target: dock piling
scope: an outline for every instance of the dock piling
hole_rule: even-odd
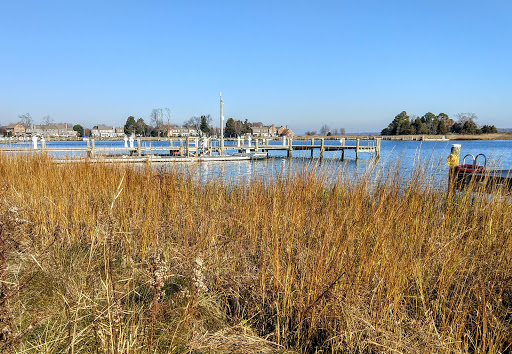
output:
[[[41,149],[42,153],[45,153],[46,147],[46,141],[43,136],[40,141],[41,145]]]
[[[287,156],[287,158],[291,158],[292,156],[293,149],[292,144],[292,142],[291,137],[288,141]],[[286,142],[286,136],[284,136],[283,139],[283,143]]]
[[[92,139],[91,142],[91,147],[90,154],[93,159],[95,156],[95,139]]]
[[[356,141],[356,160],[358,160],[359,154],[360,139],[358,138]]]

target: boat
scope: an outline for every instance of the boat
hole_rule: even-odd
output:
[[[239,151],[232,154],[232,156],[237,157],[247,157],[251,160],[260,160],[265,159],[269,156],[267,152],[258,152],[252,151],[249,149],[240,149]]]
[[[420,141],[449,141],[449,139],[445,137],[447,136],[443,136],[440,138],[429,138],[421,137]]]

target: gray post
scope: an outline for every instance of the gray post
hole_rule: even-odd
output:
[[[377,138],[376,141],[376,146],[375,150],[376,154],[376,159],[379,159],[380,158],[381,142],[381,138]]]
[[[358,160],[359,154],[360,139],[358,139],[360,138],[356,139],[356,160]]]
[[[323,159],[324,147],[324,138],[321,138],[320,153],[320,159]]]
[[[137,138],[137,152],[139,157],[143,156],[142,155],[141,143],[141,139],[139,138]]]

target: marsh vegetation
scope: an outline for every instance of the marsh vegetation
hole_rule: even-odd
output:
[[[215,179],[201,183],[171,170],[162,174],[149,167],[141,170],[116,165],[79,163],[55,165],[46,157],[18,157],[1,155],[0,160],[0,348],[14,352],[100,352],[121,353],[170,352],[334,352],[504,352],[512,346],[512,204],[498,192],[490,196],[468,188],[464,193],[447,196],[446,187],[430,181],[429,171],[417,170],[405,181],[398,171],[379,172],[384,178],[374,179],[375,172],[354,181],[340,169],[338,181],[326,184],[322,174],[311,174],[303,170],[287,171],[272,179],[257,177],[243,183]]]

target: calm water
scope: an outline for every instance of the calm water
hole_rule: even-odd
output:
[[[170,168],[177,168],[184,173],[192,173],[197,179],[202,181],[219,177],[228,180],[242,181],[252,176],[258,176],[265,178],[295,169],[306,168],[313,173],[324,173],[333,177],[341,173],[355,176],[363,174],[370,167],[380,167],[384,170],[391,169],[398,164],[401,173],[407,178],[415,167],[421,165],[441,179],[446,177],[447,169],[445,161],[453,144],[461,144],[461,158],[467,154],[475,155],[482,153],[487,157],[489,165],[496,166],[501,169],[512,169],[512,140],[494,140],[492,141],[450,141],[446,142],[388,141],[382,141],[381,148],[381,158],[377,162],[373,158],[373,154],[360,153],[359,160],[355,162],[355,151],[346,150],[345,154],[345,160],[341,161],[341,152],[325,152],[321,163],[316,159],[310,159],[310,151],[294,151],[292,159],[285,159],[286,151],[270,151],[268,160],[250,161],[155,164],[155,168],[163,170]],[[78,141],[76,142],[47,142],[47,147],[86,147],[86,142]],[[124,147],[124,141],[96,141],[96,147]],[[169,142],[150,141],[141,144],[154,147],[163,146],[169,146]],[[331,141],[326,140],[325,145],[340,145],[339,141]],[[11,145],[18,147],[30,147],[32,144],[18,144]],[[294,141],[294,144],[309,144],[309,141]],[[374,143],[369,141],[361,141],[361,145]],[[347,145],[355,145],[355,141],[347,141]],[[320,151],[316,150],[313,156],[318,157]],[[276,140],[273,144],[283,144]],[[176,140],[173,145],[180,145]],[[471,163],[471,157],[466,161]]]

